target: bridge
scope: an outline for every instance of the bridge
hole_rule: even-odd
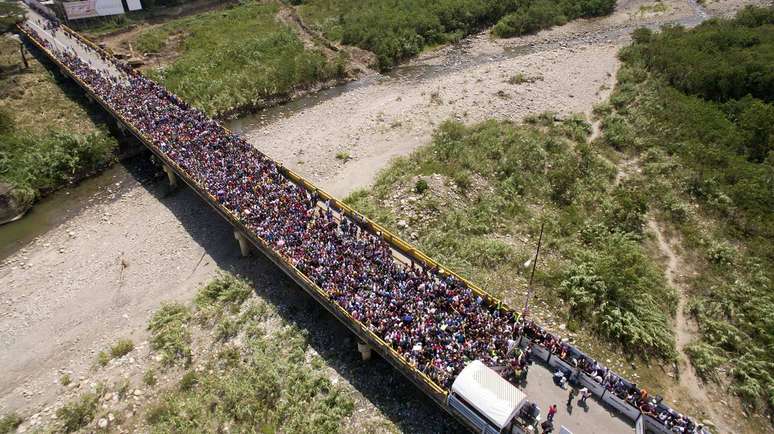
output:
[[[531,347],[536,361],[523,388],[529,397],[545,410],[552,404],[558,404],[557,422],[573,432],[629,432],[645,428],[653,432],[671,432],[670,424],[683,424],[698,433],[700,429],[662,402],[639,401],[640,389],[576,348],[520,316],[502,302],[300,176],[257,150],[244,140],[72,30],[60,24],[52,14],[34,0],[24,0],[30,10],[18,29],[63,72],[81,87],[89,99],[97,103],[115,119],[119,128],[135,136],[161,161],[172,185],[182,180],[234,227],[234,234],[245,257],[255,247],[358,337],[358,350],[366,360],[374,350],[445,410],[475,431],[481,429],[449,405],[450,387],[469,362],[479,360],[508,376],[522,348]],[[564,407],[568,391],[554,385],[551,372],[562,369],[580,385],[587,387],[599,404],[570,415]]]

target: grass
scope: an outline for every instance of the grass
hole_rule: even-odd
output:
[[[16,199],[25,206],[51,191],[100,170],[113,162],[117,143],[101,125],[91,118],[91,113],[81,105],[84,101],[75,85],[51,72],[34,58],[28,55],[30,67],[27,71],[22,69],[17,43],[5,37],[0,37],[0,136],[0,181],[11,185]]]
[[[158,381],[155,370],[151,368],[148,368],[143,375],[143,383],[148,386],[152,387],[156,385]]]
[[[106,366],[110,362],[111,358],[108,352],[103,351],[99,351],[97,358],[97,364],[103,367]]]
[[[670,7],[666,4],[661,1],[657,1],[651,4],[641,5],[639,9],[640,14],[653,14],[665,12],[669,11]]]
[[[11,413],[0,417],[0,434],[9,434],[15,432],[17,427],[23,423],[23,419],[15,413]]]
[[[60,377],[59,382],[62,386],[68,386],[70,383],[71,385],[72,380],[69,374],[64,374]]]
[[[337,160],[344,161],[344,162],[348,161],[351,157],[349,153],[345,151],[341,151],[336,153],[335,157]]]
[[[112,346],[110,350],[110,354],[112,358],[119,358],[131,352],[134,348],[134,344],[131,340],[127,339],[120,339],[116,344]]]
[[[249,282],[229,274],[221,274],[197,293],[195,315],[199,314],[198,309],[211,309],[213,304],[219,306],[223,316],[222,321],[229,321],[240,338],[240,346],[222,342],[215,336],[212,343],[212,351],[198,360],[203,369],[185,371],[176,387],[167,390],[145,410],[145,419],[152,432],[214,432],[227,425],[232,432],[265,432],[332,433],[342,431],[342,421],[352,413],[353,401],[342,393],[341,388],[331,383],[321,364],[307,361],[307,343],[303,332],[275,317],[265,303],[248,297],[252,291],[234,288],[251,288]]]
[[[190,308],[178,303],[166,303],[154,314],[148,326],[151,336],[150,342],[151,348],[162,355],[162,362],[166,365],[173,365],[180,362],[187,366],[191,363],[192,354],[191,347],[191,335],[188,327],[191,317]]]
[[[87,425],[94,419],[97,410],[98,398],[95,394],[88,393],[82,395],[78,400],[66,404],[55,412],[64,432],[74,432],[79,430]]]
[[[141,33],[135,43],[140,51],[157,52],[165,50],[172,35],[180,39],[179,54],[170,65],[151,71],[150,75],[187,101],[214,117],[243,108],[255,107],[264,99],[289,93],[295,89],[337,77],[343,72],[342,59],[328,61],[320,50],[308,50],[293,30],[277,20],[278,6],[254,1],[246,1],[232,8],[198,14],[170,21]]]

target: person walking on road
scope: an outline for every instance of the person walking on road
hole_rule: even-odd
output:
[[[552,422],[557,412],[557,408],[556,404],[554,404],[549,407],[547,415],[547,420]]]
[[[570,387],[569,395],[568,397],[567,406],[568,408],[572,408],[572,403],[574,399],[577,395],[578,393],[576,389],[572,387]]]
[[[591,394],[591,392],[585,387],[579,391],[580,395],[580,399],[579,400],[578,405],[583,407],[587,406],[587,405],[586,401]]]

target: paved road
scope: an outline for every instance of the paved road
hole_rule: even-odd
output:
[[[586,409],[579,407],[574,403],[570,413],[565,405],[569,394],[569,388],[563,389],[555,385],[552,379],[552,372],[546,367],[535,362],[530,368],[526,385],[523,389],[526,393],[528,398],[535,401],[541,409],[543,416],[547,413],[548,407],[553,404],[557,404],[558,412],[555,418],[555,432],[558,434],[560,426],[564,426],[574,434],[609,433],[634,433],[634,426],[628,420],[619,417],[605,407],[603,403],[596,401],[592,398],[587,399],[588,405]]]
[[[53,45],[59,49],[63,48],[75,53],[79,57],[89,63],[93,68],[104,72],[115,78],[123,78],[126,76],[111,63],[105,61],[93,50],[85,46],[80,42],[62,30],[58,30],[53,32],[46,30],[41,24],[47,20],[41,16],[35,11],[28,9],[27,15],[27,23],[40,35]]]

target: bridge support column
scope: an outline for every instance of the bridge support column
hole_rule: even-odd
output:
[[[116,125],[118,129],[122,135],[126,135],[126,128],[122,122],[118,120],[116,120]]]
[[[361,355],[362,360],[367,361],[365,360],[370,360],[372,355],[372,351],[371,347],[367,344],[362,342],[358,342],[357,344],[357,348]]]
[[[239,231],[235,229],[234,234],[235,239],[239,242],[240,251],[243,257],[246,257],[250,255],[250,244],[246,236]]]
[[[171,167],[164,165],[163,168],[168,177],[169,183],[172,188],[176,188],[178,184],[177,183],[177,178],[174,171],[173,171]]]

